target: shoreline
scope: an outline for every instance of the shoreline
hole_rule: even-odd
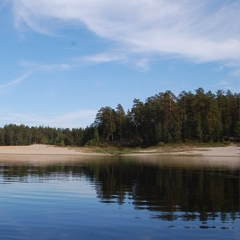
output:
[[[61,147],[49,145],[35,144],[34,145],[24,146],[0,146],[0,162],[5,159],[33,159],[32,161],[37,158],[40,159],[48,159],[52,158],[57,159],[64,158],[79,159],[93,157],[110,157],[119,156],[124,157],[159,156],[170,156],[177,157],[175,156],[192,157],[219,157],[238,158],[240,161],[240,149],[237,145],[233,145],[220,147],[202,147],[180,146],[173,147],[173,146],[153,148],[147,149],[142,149],[136,150],[130,153],[122,153],[114,150],[112,154],[102,152],[98,153],[93,151],[95,150],[90,148],[84,147]]]
[[[103,160],[114,161],[120,156],[124,162],[124,158],[149,164],[166,165],[173,165],[190,166],[194,167],[199,166],[217,166],[221,167],[223,166],[229,168],[236,169],[240,168],[240,147],[233,145],[221,147],[189,147],[191,146],[166,147],[154,148],[141,150],[126,154],[118,154],[116,151],[114,154],[93,152],[94,150],[90,148],[74,147],[61,147],[46,145],[34,144],[36,145],[24,146],[0,146],[0,165],[20,165],[25,164],[40,166],[64,164],[79,164],[99,160],[99,161]]]
[[[142,150],[138,153],[130,154],[128,155],[149,155],[149,154],[153,155],[174,156],[189,156],[210,157],[239,157],[240,159],[240,147],[234,145],[219,147],[192,147],[185,145],[187,146],[179,147],[170,147],[150,150],[146,150],[146,151]]]
[[[24,146],[0,146],[0,159],[2,155],[51,155],[57,155],[61,156],[66,155],[72,155],[77,156],[81,155],[96,156],[103,156],[107,155],[102,153],[86,152],[80,149],[76,148],[60,147],[51,145],[35,144],[34,145]]]
[[[51,145],[35,144],[34,145],[24,146],[0,146],[0,158],[4,155],[57,155],[61,156],[66,155],[71,156],[69,155],[78,156],[112,156],[116,155],[125,156],[162,155],[167,156],[165,155],[172,156],[193,156],[212,157],[210,156],[217,157],[240,157],[240,147],[234,145],[219,147],[194,147],[188,146],[172,147],[174,146],[168,147],[161,147],[150,149],[134,151],[131,153],[117,154],[117,152],[113,154],[107,153],[98,153],[91,149],[83,147],[60,147]]]

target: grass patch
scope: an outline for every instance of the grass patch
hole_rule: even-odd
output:
[[[89,152],[103,154],[117,155],[128,154],[135,153],[139,151],[139,148],[129,148],[125,147],[107,146],[100,146],[102,147],[96,146],[89,146],[87,147],[80,148],[84,151],[87,152]]]
[[[115,156],[127,154],[142,153],[157,153],[170,152],[187,151],[196,148],[220,147],[224,147],[232,144],[229,142],[211,143],[189,142],[187,143],[179,143],[157,144],[156,146],[140,147],[126,147],[109,145],[78,147],[74,147],[75,150],[80,151],[87,153],[92,153],[107,154]],[[240,144],[235,144],[239,147],[240,147]]]

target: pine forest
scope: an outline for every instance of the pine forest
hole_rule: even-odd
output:
[[[213,142],[240,141],[240,93],[234,93],[227,91],[218,90],[215,94],[210,91],[206,92],[200,87],[195,93],[182,91],[177,97],[171,91],[161,92],[148,98],[143,102],[138,99],[134,99],[132,108],[125,111],[120,103],[114,109],[108,106],[103,107],[99,110],[93,123],[89,126],[85,128],[76,128],[70,129],[54,128],[42,126],[34,127],[30,127],[22,125],[9,124],[0,129],[0,145],[19,145],[42,144],[47,144],[63,146],[84,146],[88,145],[95,146],[107,145],[126,146],[134,147],[139,146],[151,146],[163,143]]]

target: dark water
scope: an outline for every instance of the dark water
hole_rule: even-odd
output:
[[[160,239],[240,239],[240,167],[198,165],[178,164],[172,159],[162,160],[161,158],[154,162],[132,160],[124,158],[109,158],[92,160],[84,163],[79,161],[61,163],[52,165],[10,164],[0,163],[0,239],[52,239],[141,239],[145,240]]]

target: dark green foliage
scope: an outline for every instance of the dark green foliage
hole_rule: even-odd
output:
[[[102,107],[98,112],[95,121],[96,126],[98,127],[102,142],[103,141],[114,141],[114,135],[116,132],[117,113],[116,112],[115,110],[109,107]]]
[[[91,126],[86,128],[83,132],[81,143],[82,146],[86,145],[93,146],[97,146],[99,143],[100,142],[98,130],[97,126],[91,125]]]
[[[82,134],[83,130],[81,129],[59,129],[47,127],[39,126],[41,127],[33,127],[29,128],[28,126],[20,125],[20,126],[12,124],[6,125],[2,128],[0,128],[0,145],[19,145],[42,144],[47,144],[51,145],[53,144],[63,146],[68,145],[79,146],[81,145],[80,140],[82,138]]]
[[[206,93],[202,88],[198,88],[195,94],[188,92],[183,92],[177,97],[170,91],[162,92],[146,99],[145,103],[138,99],[134,99],[132,109],[125,114],[125,112],[120,104],[117,106],[116,111],[108,107],[101,108],[98,113],[95,122],[99,130],[100,140],[106,141],[123,145],[154,145],[160,142],[168,143],[175,142],[186,142],[191,141],[208,142],[228,140],[233,137],[238,138],[240,115],[240,94],[233,94],[229,91],[225,92],[219,90],[216,95],[210,91]]]
[[[230,91],[225,92],[221,90],[217,91],[216,95],[210,91],[206,93],[201,87],[194,93],[182,91],[177,98],[171,91],[162,92],[153,96],[148,98],[143,102],[138,99],[134,99],[132,109],[125,112],[121,104],[118,104],[115,110],[110,107],[102,107],[98,112],[94,124],[84,129],[80,128],[67,129],[53,128],[40,126],[30,128],[23,125],[18,126],[13,124],[7,125],[0,129],[0,145],[18,145],[41,144],[53,144],[63,146],[79,146],[90,145],[92,146],[109,144],[127,146],[142,146],[162,144],[166,143],[191,142],[195,141],[202,142],[213,142],[231,140],[240,141],[240,94],[234,94]]]
[[[236,124],[234,131],[235,137],[240,138],[240,122],[239,120]]]

